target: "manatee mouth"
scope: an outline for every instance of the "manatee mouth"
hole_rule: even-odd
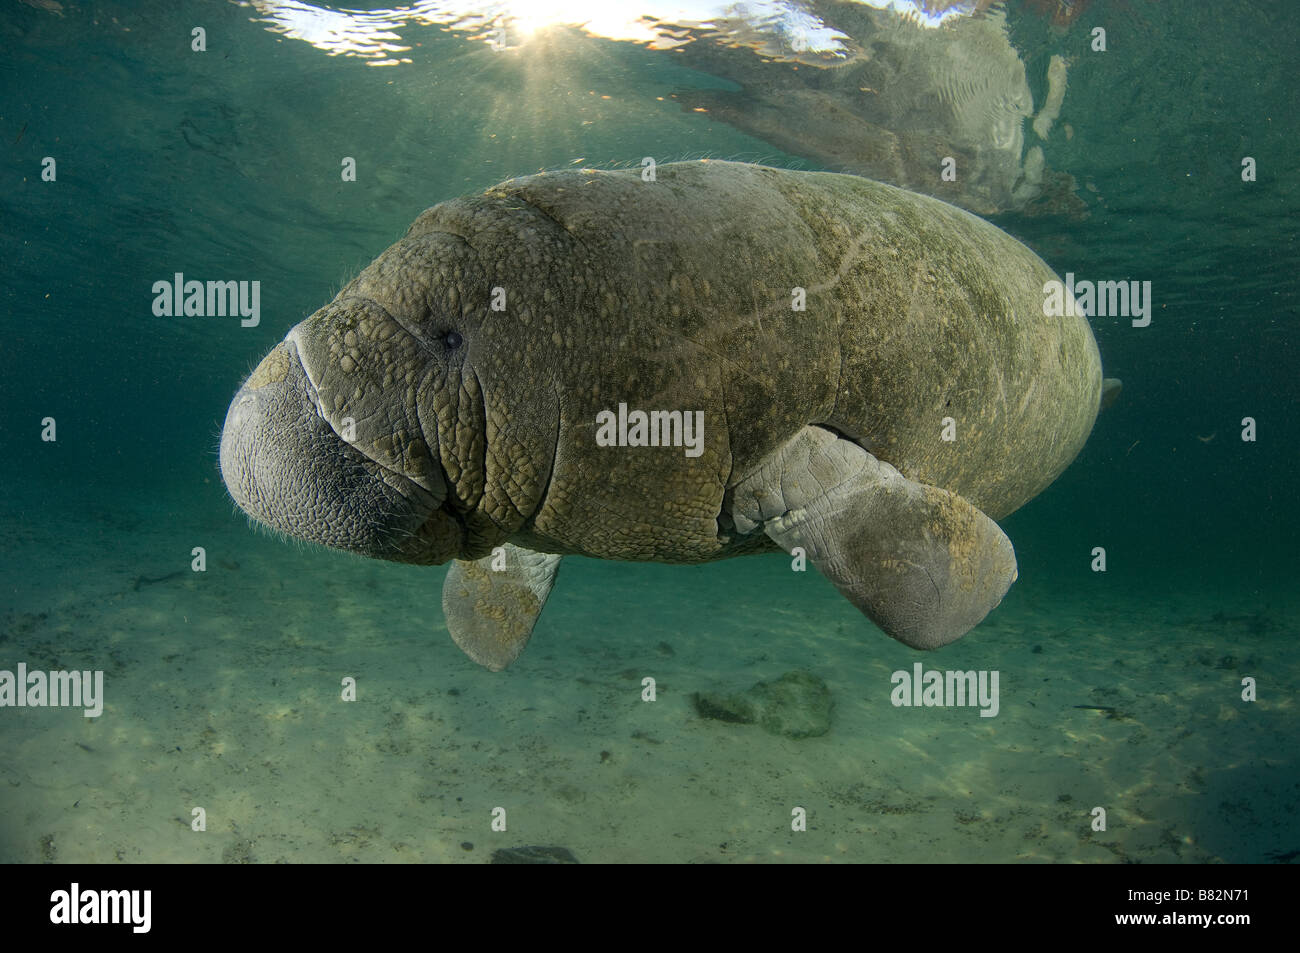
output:
[[[220,472],[232,498],[251,517],[293,537],[372,557],[410,563],[433,564],[447,561],[462,550],[465,539],[464,525],[445,509],[445,483],[438,477],[429,489],[374,461],[340,436],[318,409],[320,403],[291,339],[274,347],[234,396],[225,421],[220,448]]]

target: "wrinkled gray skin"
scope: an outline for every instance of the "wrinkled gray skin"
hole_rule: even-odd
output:
[[[232,497],[251,516],[293,536],[374,557],[419,564],[453,563],[442,593],[449,631],[471,657],[495,671],[509,664],[525,646],[564,554],[690,564],[780,548],[799,551],[887,633],[917,648],[933,648],[959,638],[995,607],[1017,574],[1011,544],[994,522],[1043,490],[1073,460],[1092,428],[1104,385],[1096,345],[1083,317],[1043,317],[1044,283],[1057,278],[1036,255],[995,227],[946,203],[852,176],[708,161],[661,165],[653,182],[635,170],[558,172],[526,177],[431,208],[329,304],[291,330],[246,381],[231,404],[222,438],[220,467]],[[704,413],[703,454],[688,457],[681,447],[601,447],[595,441],[598,412],[627,408]],[[505,310],[490,308],[494,288],[504,289]],[[795,288],[806,289],[806,309],[791,307]]]

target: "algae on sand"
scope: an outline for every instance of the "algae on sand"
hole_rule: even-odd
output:
[[[792,738],[816,737],[828,733],[833,702],[829,688],[820,677],[805,671],[791,671],[772,681],[759,682],[744,692],[728,694],[695,693],[692,697],[697,712],[704,718],[744,724],[757,724],[769,733]]]

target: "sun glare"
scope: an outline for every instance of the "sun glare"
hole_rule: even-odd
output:
[[[417,0],[409,5],[390,9],[356,10],[295,0],[239,0],[257,11],[256,20],[275,32],[307,42],[331,55],[358,56],[374,67],[412,63],[407,54],[415,41],[403,35],[411,26],[435,26],[490,43],[498,50],[523,47],[549,27],[570,27],[601,38],[645,44],[656,49],[680,45],[682,28],[703,28],[738,35],[767,37],[778,49],[834,57],[845,55],[847,37],[793,0],[585,0]],[[978,7],[978,0],[858,0],[862,5],[893,10],[920,27],[937,27],[951,17],[968,15]]]

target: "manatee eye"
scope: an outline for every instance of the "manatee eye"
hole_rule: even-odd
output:
[[[453,330],[449,330],[443,335],[442,340],[446,347],[453,350],[460,346],[463,340],[461,335]]]

